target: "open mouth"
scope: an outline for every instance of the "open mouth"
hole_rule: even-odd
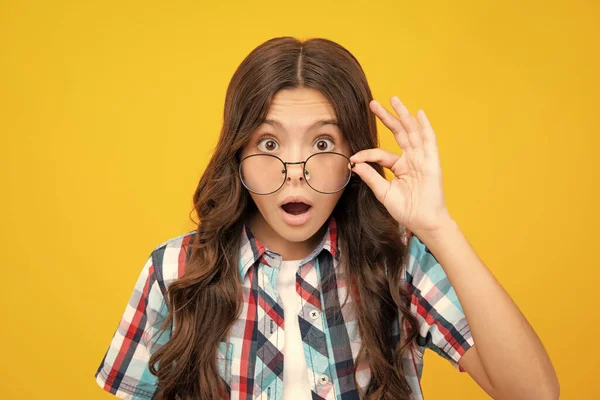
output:
[[[280,207],[287,213],[293,215],[298,215],[306,213],[311,207],[310,205],[300,202],[292,202],[284,204]]]

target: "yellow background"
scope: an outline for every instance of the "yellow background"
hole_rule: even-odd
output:
[[[598,167],[593,157],[599,146],[599,2],[587,1],[418,2],[316,1],[213,2],[187,1],[3,1],[0,6],[0,100],[2,291],[0,397],[4,399],[110,399],[96,384],[93,376],[113,334],[143,263],[155,245],[194,228],[188,217],[193,191],[214,147],[220,127],[225,90],[236,67],[252,48],[273,36],[326,37],[343,44],[362,62],[376,98],[389,107],[388,98],[396,93],[414,113],[424,108],[438,135],[448,207],[474,247],[521,308],[543,340],[559,374],[563,399],[598,399],[598,225]],[[444,360],[429,352],[426,358],[423,386],[427,399],[483,399],[487,397],[466,374],[459,374]],[[379,125],[383,148],[398,150],[391,133]]]

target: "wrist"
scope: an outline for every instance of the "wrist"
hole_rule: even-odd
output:
[[[412,232],[423,241],[434,240],[444,237],[447,233],[455,231],[458,227],[457,223],[451,216],[447,211],[435,219],[436,223],[430,227],[426,229],[418,230]]]

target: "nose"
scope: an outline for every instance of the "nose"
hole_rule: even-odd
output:
[[[302,164],[297,164],[287,165],[287,184],[299,181],[304,181],[304,163],[300,163]]]

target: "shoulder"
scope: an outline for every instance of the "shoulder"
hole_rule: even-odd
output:
[[[183,275],[185,263],[189,252],[189,244],[195,235],[196,231],[191,231],[186,233],[169,239],[156,246],[152,251],[150,257],[156,279],[164,295],[166,292],[166,288],[171,283]]]

